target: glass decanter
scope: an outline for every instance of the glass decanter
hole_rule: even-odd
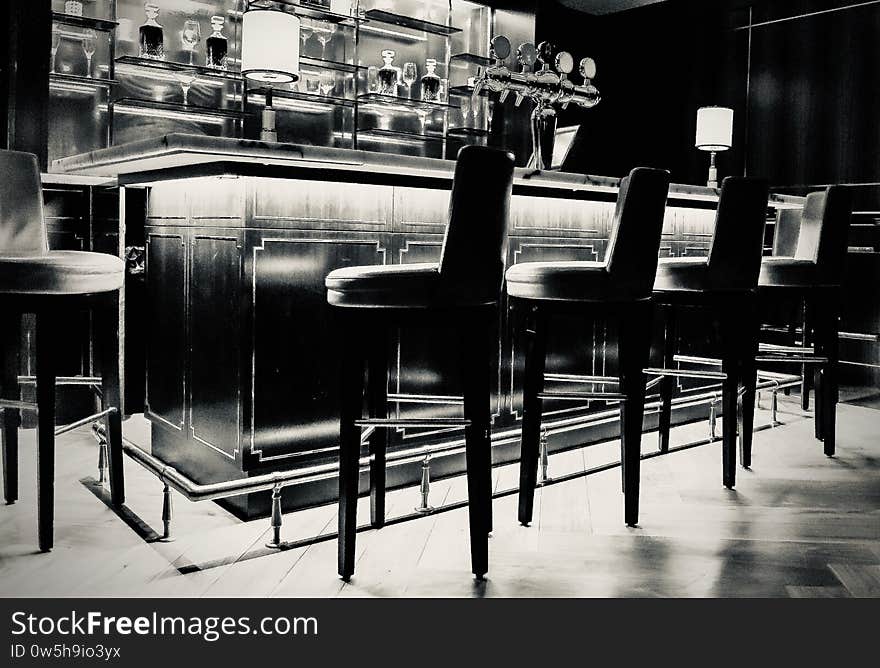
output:
[[[379,93],[385,95],[391,95],[396,96],[398,92],[398,87],[400,79],[400,69],[392,64],[394,58],[397,53],[393,50],[387,49],[380,52],[385,64],[378,70],[379,82],[380,82]]]
[[[426,72],[421,78],[421,99],[424,101],[438,101],[441,81],[439,76],[435,72],[437,63],[436,59],[430,58],[426,60]]]
[[[139,29],[140,53],[141,57],[150,59],[165,60],[164,34],[164,30],[157,20],[159,13],[159,9],[158,5],[152,2],[145,2],[144,9],[147,20]]]
[[[225,22],[224,16],[211,16],[211,24],[213,32],[206,40],[206,66],[216,69],[227,70],[228,43],[227,39],[222,33]]]

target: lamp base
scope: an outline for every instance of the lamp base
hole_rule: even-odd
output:
[[[717,168],[715,162],[716,156],[716,152],[712,151],[710,155],[710,164],[708,174],[707,188],[718,188],[718,173]]]
[[[260,140],[266,142],[277,142],[278,138],[275,123],[275,110],[270,107],[266,107],[262,113],[262,126]]]

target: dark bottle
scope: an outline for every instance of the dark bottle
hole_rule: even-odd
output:
[[[227,67],[228,43],[227,38],[221,33],[225,22],[225,18],[221,16],[214,16],[210,19],[213,32],[206,40],[206,66],[217,69],[225,70]]]
[[[157,20],[159,13],[159,8],[157,4],[148,1],[144,6],[145,13],[147,18],[146,22],[139,28],[140,56],[146,58],[161,60],[165,60],[164,35],[164,30]]]
[[[423,101],[439,101],[440,78],[435,71],[437,63],[436,59],[430,58],[426,60],[426,74],[421,77],[421,92]]]

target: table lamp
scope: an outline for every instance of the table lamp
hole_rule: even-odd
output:
[[[698,108],[695,146],[700,150],[710,152],[710,163],[707,186],[711,188],[718,188],[716,161],[716,152],[729,150],[732,145],[733,121],[733,110],[729,108],[714,106]]]
[[[245,79],[261,83],[265,86],[266,104],[262,116],[261,141],[277,142],[277,133],[275,127],[275,111],[272,107],[272,86],[299,81],[300,18],[296,15],[273,9],[252,9],[245,12],[242,19],[242,38],[241,71]]]

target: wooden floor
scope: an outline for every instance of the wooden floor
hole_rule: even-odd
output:
[[[739,471],[736,492],[722,488],[719,442],[643,461],[641,526],[632,530],[623,526],[619,468],[547,486],[537,492],[535,522],[529,529],[516,524],[516,496],[496,499],[488,580],[479,584],[470,577],[465,508],[441,513],[359,534],[357,570],[349,585],[336,577],[336,541],[329,540],[279,552],[263,547],[269,536],[268,520],[241,522],[211,502],[191,503],[175,495],[175,543],[149,542],[161,528],[161,484],[127,459],[128,503],[124,518],[110,509],[101,488],[93,483],[97,447],[85,428],[58,438],[56,548],[51,554],[36,553],[34,432],[22,432],[22,500],[0,509],[0,596],[411,596],[579,597],[583,596],[700,597],[710,596],[873,597],[880,595],[880,410],[843,404],[839,411],[838,457],[828,460],[812,436],[812,422],[791,402],[783,403],[781,417],[785,425],[756,433],[753,471]],[[334,506],[284,515],[283,539],[290,541],[335,531]],[[552,456],[550,476],[598,465],[617,457],[617,442]],[[431,503],[436,507],[465,497],[464,480],[458,478],[432,484]],[[409,513],[418,500],[418,489],[405,489],[389,494],[389,516]],[[706,422],[675,429],[673,445],[706,438]],[[516,485],[516,467],[495,470],[497,490]],[[645,437],[645,453],[656,447],[656,434]],[[135,421],[125,423],[128,436],[140,427]],[[367,506],[362,504],[361,521],[368,519]]]

